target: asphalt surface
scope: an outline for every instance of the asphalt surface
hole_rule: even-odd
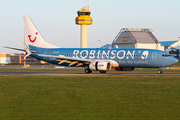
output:
[[[142,73],[138,74],[140,73],[108,73],[104,74],[96,73],[87,74],[83,73],[61,73],[53,72],[55,73],[51,72],[0,72],[0,75],[50,75],[54,76],[52,75],[63,76],[180,76],[180,74],[158,74],[158,72],[153,74],[152,72],[152,74]],[[27,69],[57,69],[56,67],[58,67],[58,69],[84,69],[85,68],[79,67],[69,67],[53,66],[49,65],[45,66],[38,65],[34,65],[29,68],[24,68]],[[25,69],[21,66],[23,65],[8,65],[4,66],[0,66],[0,70],[1,68],[6,69]]]
[[[104,74],[96,73],[87,74],[83,73],[60,73],[44,72],[0,72],[0,75],[51,75],[55,76],[53,75],[62,76],[180,76],[180,74],[157,74],[159,73],[155,74],[145,74],[147,73],[142,74],[132,73],[133,74],[127,73],[108,73]]]

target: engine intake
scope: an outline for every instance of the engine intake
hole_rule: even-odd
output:
[[[94,62],[89,64],[89,69],[93,71],[107,71],[111,69],[110,63],[106,61],[97,61],[99,62]]]

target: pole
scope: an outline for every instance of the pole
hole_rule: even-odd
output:
[[[25,55],[26,57],[26,53],[24,50],[24,66],[26,69],[26,60]],[[25,26],[24,28],[24,44],[25,42]],[[25,50],[25,46],[24,49]]]

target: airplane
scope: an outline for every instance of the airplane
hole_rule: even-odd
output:
[[[172,56],[168,53],[167,52],[153,49],[149,49],[129,48],[111,48],[107,49],[101,48],[61,48],[54,45],[50,44],[44,40],[40,33],[35,26],[29,16],[23,16],[25,27],[29,48],[23,41],[24,48],[26,49],[21,49],[9,47],[5,47],[7,48],[24,51],[28,54],[24,57],[30,56],[35,58],[39,60],[45,61],[49,63],[58,65],[62,66],[77,67],[84,67],[85,73],[90,73],[93,71],[98,71],[101,73],[105,73],[111,69],[113,68],[118,71],[132,71],[136,68],[159,68],[158,74],[162,74],[162,70],[177,63],[178,61],[177,59]]]

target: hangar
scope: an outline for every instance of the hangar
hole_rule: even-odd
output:
[[[122,28],[115,38],[112,43],[112,47],[115,48],[140,48],[153,49],[164,50],[164,48],[157,39],[154,35],[152,29],[142,28]]]
[[[164,51],[168,52],[175,57],[179,59],[180,59],[180,37],[179,40],[169,41],[160,41],[160,42],[164,47]]]
[[[180,49],[180,38],[179,40],[169,41],[160,41],[161,45],[165,46],[164,47],[164,51],[168,51],[170,49]]]

